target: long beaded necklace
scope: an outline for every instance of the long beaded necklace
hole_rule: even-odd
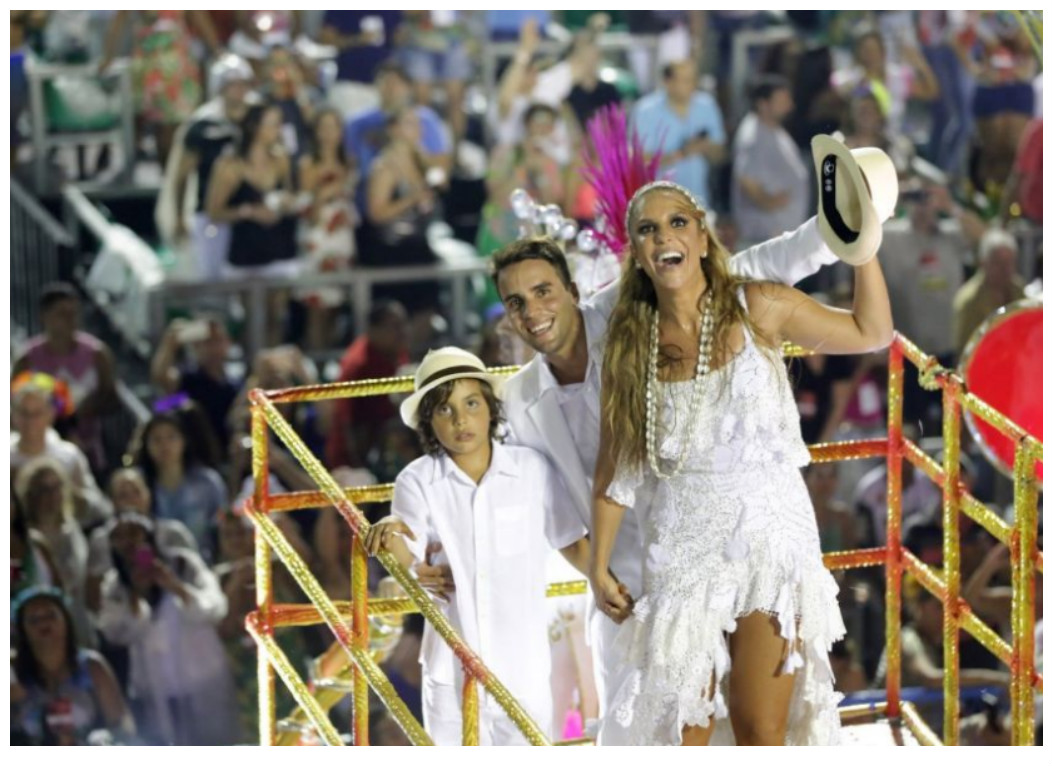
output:
[[[666,475],[660,470],[658,462],[657,437],[658,410],[657,395],[657,366],[659,343],[658,310],[653,312],[651,339],[648,357],[648,375],[646,383],[646,444],[647,456],[651,469],[658,478],[664,480],[676,477],[682,470],[697,421],[701,398],[702,381],[710,369],[710,359],[714,321],[712,313],[712,302],[710,296],[706,293],[699,339],[699,352],[691,394],[686,433],[681,443],[679,456],[671,473]]]

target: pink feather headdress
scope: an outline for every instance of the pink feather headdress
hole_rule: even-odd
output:
[[[601,108],[587,124],[587,132],[591,140],[591,150],[586,153],[582,176],[595,188],[597,195],[597,218],[596,235],[598,240],[621,260],[629,241],[624,222],[628,204],[637,190],[657,179],[660,165],[660,151],[648,160],[637,132],[629,130],[626,113],[620,105],[616,104]]]

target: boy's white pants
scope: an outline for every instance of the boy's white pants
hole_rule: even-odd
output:
[[[456,685],[435,682],[424,674],[422,681],[422,703],[424,726],[436,746],[452,746],[461,745],[463,740],[460,691]],[[479,719],[479,745],[484,746],[520,746],[529,745],[528,741],[495,700],[491,699],[480,686],[479,693],[480,712]],[[537,719],[538,724],[543,727],[546,720]]]

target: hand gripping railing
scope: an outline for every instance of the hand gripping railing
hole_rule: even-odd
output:
[[[256,552],[258,609],[246,619],[246,626],[259,648],[260,739],[265,745],[275,742],[274,684],[276,672],[290,688],[296,700],[327,744],[339,744],[339,736],[273,640],[272,631],[291,617],[274,608],[272,587],[271,554],[277,554],[353,661],[354,744],[368,744],[368,686],[374,690],[414,745],[431,745],[431,740],[413,717],[368,652],[368,596],[366,588],[366,556],[360,542],[370,525],[276,408],[275,403],[382,394],[411,387],[412,379],[394,379],[385,381],[327,385],[272,392],[251,391],[254,495],[245,508],[257,531]],[[272,503],[267,484],[268,426],[319,485],[321,497],[343,517],[355,534],[351,555],[352,589],[349,624],[268,516],[279,507],[288,510],[314,494],[299,494],[297,498]],[[465,744],[478,744],[478,683],[504,710],[532,745],[549,745],[547,738],[518,702],[472,650],[463,641],[413,577],[386,551],[378,557],[461,662],[465,673],[463,713]]]
[[[1043,678],[1034,672],[1034,576],[1043,570],[1043,555],[1036,547],[1036,483],[1033,464],[1042,459],[1042,445],[984,402],[965,392],[963,381],[898,334],[889,352],[888,438],[810,446],[812,461],[823,462],[881,457],[888,460],[888,499],[887,546],[826,554],[823,562],[831,570],[885,565],[886,571],[887,689],[884,703],[841,707],[842,720],[878,714],[902,721],[922,745],[956,744],[959,684],[958,629],[966,630],[1012,670],[1012,744],[1033,743],[1033,690],[1043,690]],[[534,744],[548,741],[455,633],[417,583],[386,554],[381,560],[410,596],[402,598],[368,600],[365,581],[365,554],[357,540],[369,527],[354,504],[391,500],[393,485],[340,489],[274,408],[276,403],[377,395],[412,391],[411,377],[253,392],[253,470],[257,491],[247,511],[257,526],[257,589],[259,608],[246,622],[260,649],[260,730],[262,743],[275,742],[273,685],[275,671],[288,684],[301,708],[297,716],[311,721],[326,743],[340,742],[317,699],[310,694],[272,640],[273,627],[328,623],[350,659],[355,702],[354,743],[367,745],[367,684],[372,686],[414,744],[431,743],[368,654],[368,616],[422,611],[465,666],[463,743],[478,743],[478,681],[496,698]],[[944,732],[942,741],[930,730],[911,703],[901,701],[901,589],[904,570],[944,602]],[[332,603],[270,520],[268,515],[332,503],[357,535],[352,550],[352,601]],[[967,515],[1012,549],[1012,646],[975,615],[960,595],[958,511]],[[960,413],[961,406],[1017,440],[1014,525],[1009,526],[959,485]],[[944,573],[941,577],[901,547],[901,460],[907,460],[944,490]],[[942,467],[902,435],[903,358],[917,365],[922,386],[943,389],[945,458]],[[268,423],[319,484],[320,490],[269,495],[265,480]],[[314,605],[275,605],[270,590],[270,559],[272,547],[310,597]],[[585,581],[549,585],[549,597],[585,593]],[[786,346],[787,357],[808,354],[802,349]],[[511,373],[506,367],[491,372]]]

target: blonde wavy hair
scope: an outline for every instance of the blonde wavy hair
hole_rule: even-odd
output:
[[[646,385],[651,326],[657,307],[657,296],[652,282],[644,270],[636,268],[632,232],[642,202],[649,192],[633,200],[629,208],[629,251],[623,263],[619,294],[609,322],[601,379],[601,417],[608,434],[615,435],[611,447],[615,466],[625,465],[630,468],[643,468],[646,461]],[[730,330],[741,324],[766,347],[775,346],[759,330],[738,299],[738,288],[748,281],[731,274],[729,268],[730,253],[705,223],[705,215],[681,193],[666,186],[650,190],[676,193],[683,201],[683,211],[707,232],[709,255],[700,262],[711,295],[714,323],[712,355],[718,359],[730,360]],[[664,349],[659,352],[658,367],[664,367],[678,360]],[[701,298],[697,308],[701,311]]]

